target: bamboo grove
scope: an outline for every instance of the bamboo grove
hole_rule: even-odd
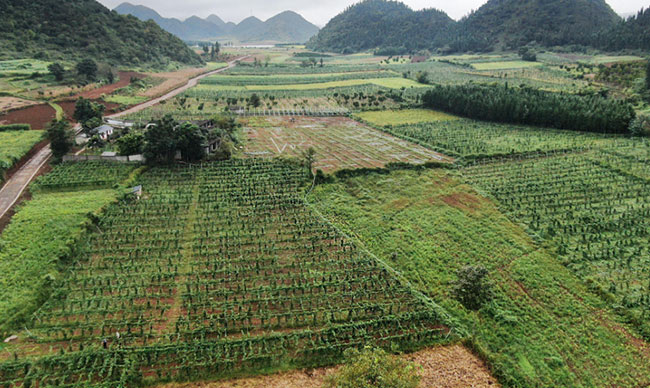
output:
[[[528,87],[515,87],[492,85],[469,84],[455,86],[435,86],[423,95],[422,102],[424,106],[479,120],[529,125],[580,131],[604,133],[627,133],[631,122],[636,116],[633,106],[627,102],[598,96],[582,96],[570,94],[546,92]]]
[[[250,369],[321,365],[338,360],[345,349],[371,344],[406,349],[448,341],[452,326],[443,310],[415,292],[375,258],[364,252],[308,207],[299,192],[308,179],[305,168],[286,162],[251,159],[196,166],[152,169],[139,177],[145,191],[140,200],[128,197],[108,209],[88,240],[78,262],[46,305],[35,314],[28,341],[7,347],[0,368],[0,387],[112,387],[131,386],[148,381],[191,380],[202,377],[226,375]]]

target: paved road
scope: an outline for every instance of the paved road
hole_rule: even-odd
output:
[[[14,206],[29,184],[44,164],[48,161],[51,156],[51,151],[49,145],[38,152],[9,179],[0,190],[0,219]],[[197,85],[199,80],[211,75],[225,71],[235,66],[237,61],[246,58],[246,56],[235,61],[229,62],[227,67],[209,72],[189,80],[187,84],[168,93],[163,96],[110,116],[112,118],[117,118],[128,114],[137,112],[158,104],[160,101],[169,99]],[[78,131],[80,127],[76,126],[74,130]]]
[[[248,58],[244,57],[231,62],[229,62],[227,67],[205,73],[189,80],[187,84],[176,89],[162,96],[131,108],[127,110],[108,116],[110,118],[118,118],[130,114],[138,112],[158,104],[162,101],[167,100],[176,96],[197,85],[200,80],[206,77],[226,71],[236,66],[236,62]]]
[[[14,206],[28,185],[34,178],[37,173],[47,162],[51,155],[49,144],[38,152],[12,176],[0,190],[0,219]]]

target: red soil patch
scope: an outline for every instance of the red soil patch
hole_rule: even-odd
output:
[[[55,118],[56,114],[55,110],[47,104],[41,104],[39,105],[32,106],[25,108],[12,111],[0,116],[0,124],[30,124],[33,130],[44,129],[48,123],[52,121]]]
[[[452,194],[439,197],[439,199],[448,205],[461,210],[466,211],[473,212],[477,211],[480,207],[481,202],[479,198],[469,193],[460,192]]]
[[[73,97],[75,100],[81,97],[88,99],[98,99],[102,97],[103,94],[108,95],[112,93],[118,89],[128,86],[131,82],[131,78],[141,79],[146,77],[146,75],[135,72],[119,72],[119,82],[108,85],[103,86],[99,88],[84,92],[81,93]]]

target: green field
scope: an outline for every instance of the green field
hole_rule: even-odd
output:
[[[588,284],[593,284],[626,314],[630,315],[646,338],[650,338],[650,283],[647,278],[647,270],[650,265],[650,167],[647,147],[643,159],[627,154],[624,147],[615,152],[594,152],[564,155],[548,158],[479,165],[467,169],[464,173],[468,181],[492,195],[512,218],[525,225],[536,235],[548,242],[564,264]]]
[[[87,215],[98,210],[115,199],[116,194],[114,190],[97,190],[93,191],[66,192],[42,194],[35,194],[34,198],[18,209],[10,224],[2,234],[0,241],[2,248],[0,252],[0,301],[0,314],[3,318],[0,329],[3,334],[25,323],[27,318],[46,300],[56,283],[64,277],[65,267],[71,263],[72,256],[77,248],[76,241],[84,232],[84,223],[88,222]]]
[[[219,91],[237,91],[241,90],[254,91],[267,91],[300,90],[311,90],[330,89],[369,85],[374,85],[383,87],[396,89],[403,88],[413,88],[428,87],[409,79],[393,77],[394,78],[381,78],[355,79],[339,81],[293,84],[261,85],[229,86],[231,85],[201,85],[196,88],[198,91],[208,89],[213,89]]]
[[[446,154],[471,159],[491,158],[511,155],[563,151],[605,146],[616,142],[617,137],[540,128],[491,123],[465,119],[396,126],[383,129],[388,133],[417,143]]]
[[[18,356],[0,364],[0,384],[5,385],[16,381],[35,380],[45,385],[80,384],[113,387],[144,378],[149,382],[172,380],[184,381],[262,369],[324,365],[340,359],[345,348],[371,344],[407,349],[450,342],[462,331],[443,309],[411,288],[399,275],[359,247],[304,203],[300,188],[308,184],[307,169],[296,164],[278,161],[237,160],[199,166],[155,168],[140,176],[147,196],[138,201],[123,201],[108,208],[90,242],[76,259],[80,262],[27,327],[35,339],[7,347],[3,357],[16,352]],[[102,349],[101,338],[110,338],[110,350]]]
[[[356,116],[362,120],[373,125],[382,126],[396,126],[410,124],[415,124],[427,122],[452,121],[458,119],[458,117],[427,109],[407,109],[403,110],[377,111],[370,111],[358,113]]]
[[[487,360],[500,383],[509,387],[537,387],[544,386],[589,387],[630,386],[647,381],[650,371],[650,362],[629,331],[607,310],[606,303],[588,291],[585,285],[548,252],[541,248],[518,226],[509,221],[493,203],[447,172],[435,170],[422,172],[394,172],[388,175],[374,174],[317,186],[310,200],[318,210],[380,258],[404,275],[418,289],[425,293],[471,330],[471,342]],[[494,301],[477,312],[466,311],[450,294],[450,288],[456,277],[456,271],[466,265],[481,263],[490,271],[496,294]]]
[[[43,139],[44,131],[8,131],[4,132],[0,132],[0,183],[3,181],[4,173],[9,169],[24,156],[39,142]]]
[[[542,64],[537,62],[519,61],[505,61],[501,62],[483,62],[473,63],[472,67],[478,70],[506,70],[527,68],[534,67],[542,66]]]

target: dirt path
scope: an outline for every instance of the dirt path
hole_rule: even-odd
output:
[[[22,195],[29,184],[34,178],[38,172],[47,162],[51,156],[50,146],[46,146],[36,154],[12,176],[5,183],[0,190],[0,219],[13,207]],[[107,117],[115,118],[140,111],[155,105],[162,101],[173,97],[197,85],[198,81],[208,76],[228,70],[235,66],[238,60],[229,62],[227,67],[206,73],[189,80],[187,84],[168,93],[163,96],[133,107],[127,110]],[[79,130],[77,125],[74,130]]]
[[[164,95],[121,112],[108,116],[111,118],[118,118],[130,114],[138,112],[158,104],[159,103],[174,97],[197,85],[200,80],[209,76],[223,72],[235,67],[237,62],[245,59],[248,57],[245,57],[229,62],[227,67],[215,70],[198,76],[189,80],[186,85],[180,87]]]

